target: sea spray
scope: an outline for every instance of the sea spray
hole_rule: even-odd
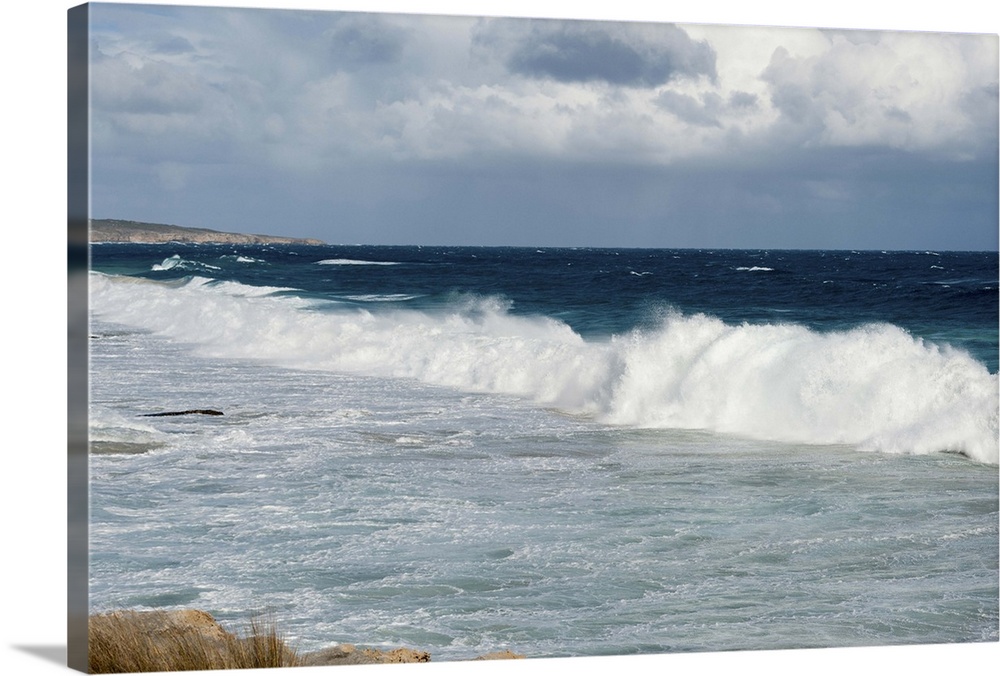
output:
[[[707,316],[686,317],[674,314],[655,332],[638,332],[615,341],[626,365],[605,415],[605,420],[638,427],[703,429],[769,440],[816,444],[844,443],[875,450],[921,453],[937,451],[958,451],[982,462],[997,463],[997,377],[963,351],[924,342],[889,324],[871,324],[847,331],[819,333],[797,325],[729,325]]]
[[[213,357],[259,359],[289,367],[415,380],[465,391],[513,395],[609,423],[644,428],[700,429],[766,440],[815,444],[851,444],[863,449],[915,453],[955,451],[985,463],[998,463],[997,377],[963,351],[924,341],[891,324],[870,324],[850,330],[821,332],[796,324],[728,324],[710,315],[670,313],[660,325],[604,339],[585,339],[563,322],[550,317],[512,314],[509,299],[465,294],[436,310],[362,309],[278,293],[278,288],[262,288],[195,277],[167,284],[95,274],[91,277],[92,302],[96,316],[161,333]]]

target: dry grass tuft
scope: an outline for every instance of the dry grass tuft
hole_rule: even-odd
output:
[[[300,662],[294,650],[287,646],[271,621],[252,618],[246,637],[237,636],[221,629],[208,613],[190,610],[186,611],[153,611],[147,612],[123,611],[91,616],[89,620],[89,648],[88,657],[90,673],[127,673],[227,669],[297,667]]]

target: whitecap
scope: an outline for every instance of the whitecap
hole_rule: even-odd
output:
[[[368,265],[385,266],[398,265],[401,263],[388,261],[373,261],[350,259],[327,259],[325,260],[317,261],[316,264],[323,265]]]
[[[292,368],[409,379],[462,391],[512,395],[575,415],[629,427],[704,430],[755,439],[812,444],[848,444],[866,450],[914,453],[956,451],[987,464],[998,462],[998,377],[964,351],[920,339],[891,324],[871,324],[848,331],[821,333],[796,324],[729,325],[714,316],[670,314],[658,327],[602,340],[585,340],[565,323],[550,317],[512,314],[510,300],[496,297],[457,296],[443,307],[432,311],[348,307],[317,313],[300,297],[251,293],[243,284],[198,282],[131,284],[109,276],[92,277],[92,306],[96,316],[136,326],[197,346],[198,351],[213,357],[258,359]],[[205,323],[205,317],[225,317],[225,321]]]

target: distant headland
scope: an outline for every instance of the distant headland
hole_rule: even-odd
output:
[[[322,245],[326,242],[315,239],[221,232],[209,229],[181,227],[181,226],[112,219],[91,219],[90,224],[90,242],[162,243],[171,242],[239,244],[283,244]]]

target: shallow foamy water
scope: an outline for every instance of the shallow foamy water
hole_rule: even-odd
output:
[[[862,452],[851,446],[777,443],[696,431],[635,429],[604,424],[505,395],[464,392],[405,379],[282,368],[235,358],[197,356],[183,343],[97,319],[92,326],[92,434],[105,444],[130,443],[135,451],[91,455],[91,605],[96,610],[123,607],[194,607],[237,624],[254,611],[269,611],[297,647],[307,651],[337,642],[425,648],[438,660],[459,659],[506,648],[532,656],[549,656],[997,640],[997,467],[942,453],[921,456]],[[141,413],[216,407],[226,415],[144,418]]]

